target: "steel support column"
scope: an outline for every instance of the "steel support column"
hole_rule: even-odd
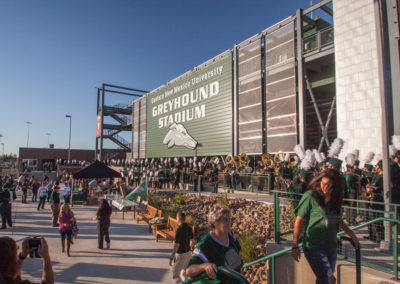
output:
[[[298,120],[299,138],[299,142],[304,148],[306,143],[305,134],[305,125],[306,121],[305,121],[304,98],[304,77],[303,54],[303,10],[299,8],[296,12],[297,39],[297,63],[298,97]]]
[[[140,126],[141,122],[141,101],[139,101],[138,104],[139,104],[138,111],[139,111],[138,118],[138,158],[141,158],[140,151],[140,138],[141,124]]]
[[[99,160],[102,161],[103,159],[103,133],[104,115],[104,108],[105,92],[104,88],[105,88],[104,84],[102,84],[101,97],[101,118],[100,135],[100,155]]]
[[[322,135],[318,150],[321,151],[324,139],[328,147],[330,146],[327,134],[327,128],[329,125],[330,118],[327,122],[327,126],[325,128],[325,125],[323,123],[322,117],[320,113],[319,108],[317,103],[307,75],[305,71],[305,79],[307,88],[310,94],[311,99],[317,116],[318,122],[319,122],[322,133]],[[330,114],[331,114],[332,108],[331,109],[329,113]],[[332,103],[332,107],[334,106]]]
[[[388,108],[392,106],[390,105],[391,91],[390,55],[388,41],[385,32],[387,29],[386,4],[386,0],[374,0],[375,16],[376,30],[378,53],[379,79],[381,107],[382,150],[384,187],[384,193],[385,211],[390,212],[391,194],[391,173],[389,163],[389,148],[390,134],[388,114]],[[391,241],[391,228],[389,222],[384,222],[384,228],[385,236],[384,241],[381,241],[381,249],[389,250]],[[385,218],[390,218],[391,216],[385,213]]]
[[[233,48],[233,80],[233,145],[232,154],[237,156],[239,151],[238,146],[238,127],[239,129],[238,122],[238,71],[237,73],[238,65],[238,47],[235,43],[235,45]]]
[[[96,129],[97,127],[97,117],[99,114],[100,95],[100,90],[101,89],[97,88],[97,99],[96,116]],[[94,157],[96,161],[98,158],[98,137],[96,134],[96,138],[95,153],[95,157]]]

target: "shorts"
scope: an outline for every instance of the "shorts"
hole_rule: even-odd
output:
[[[72,230],[64,232],[60,231],[61,239],[62,240],[66,240],[64,239],[71,240],[72,238]]]

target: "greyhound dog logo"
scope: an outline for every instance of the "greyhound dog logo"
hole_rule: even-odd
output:
[[[189,135],[185,127],[181,124],[179,124],[173,123],[169,128],[169,130],[166,135],[163,141],[163,144],[168,146],[166,147],[171,148],[176,145],[177,146],[183,146],[192,150],[195,149],[198,143],[197,142],[194,138]]]

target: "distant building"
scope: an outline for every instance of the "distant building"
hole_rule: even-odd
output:
[[[62,159],[67,160],[68,156],[68,149],[42,148],[32,148],[21,147],[19,150],[19,163],[21,171],[24,166],[33,170],[43,170],[43,164],[48,162],[55,165],[57,159]],[[95,154],[95,150],[81,149],[70,149],[70,160],[83,161],[87,161],[91,162],[94,161]],[[105,159],[125,159],[126,153],[118,149],[106,149],[104,151]]]

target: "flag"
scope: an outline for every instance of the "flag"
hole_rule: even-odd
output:
[[[130,193],[124,198],[125,200],[136,201],[138,196],[146,197],[147,195],[147,180],[144,181]]]

